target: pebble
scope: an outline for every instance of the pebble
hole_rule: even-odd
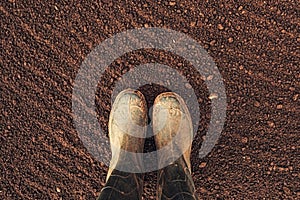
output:
[[[284,186],[283,189],[283,191],[287,194],[291,194],[291,192],[289,188]]]
[[[233,38],[231,36],[228,40],[229,43],[232,43],[233,42]]]
[[[199,168],[203,168],[206,167],[207,163],[206,162],[202,162],[199,166]]]
[[[176,2],[172,1],[170,2],[169,3],[170,6],[175,6],[176,4]]]
[[[209,44],[212,46],[216,43],[216,40],[212,40]]]
[[[196,23],[197,22],[191,22],[190,25],[191,27],[195,27]]]
[[[100,167],[105,167],[105,164],[102,162],[100,162]]]
[[[297,101],[299,94],[297,94],[293,96],[293,100],[296,101]]]
[[[291,91],[295,91],[295,87],[289,87],[290,92]]]
[[[290,169],[282,167],[278,167],[278,170],[281,172],[288,171]]]
[[[255,107],[259,107],[260,105],[261,104],[257,101],[255,101],[254,104]]]
[[[276,108],[278,109],[282,109],[283,107],[283,105],[279,104],[279,106],[278,104]]]
[[[201,187],[200,190],[200,192],[204,194],[207,193],[209,192],[205,189],[207,188]]]
[[[188,83],[186,83],[185,86],[187,89],[192,89],[192,86]]]
[[[218,98],[218,94],[214,93],[211,93],[209,97],[207,98],[211,99],[209,100],[216,99]]]
[[[61,189],[57,187],[56,190],[59,194],[61,191]]]
[[[222,24],[218,24],[217,26],[219,30],[223,30],[224,28]]]
[[[242,143],[246,144],[248,142],[248,138],[247,137],[243,137],[241,141]]]
[[[205,79],[209,81],[213,79],[213,75],[210,75]]]
[[[241,11],[243,8],[243,6],[239,6],[238,9],[238,11]]]
[[[275,126],[274,122],[270,121],[267,122],[269,127],[274,127]]]

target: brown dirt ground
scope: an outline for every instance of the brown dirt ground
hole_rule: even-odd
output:
[[[237,1],[230,0],[208,1],[193,0],[189,1],[113,1],[50,1],[9,0],[0,2],[0,36],[1,40],[0,57],[1,70],[0,75],[0,110],[1,114],[0,139],[0,199],[93,199],[98,196],[104,184],[107,167],[92,157],[82,144],[74,127],[71,108],[72,91],[75,77],[83,60],[98,44],[113,35],[128,29],[143,27],[163,27],[186,33],[200,43],[214,59],[224,79],[228,100],[227,117],[224,129],[218,143],[210,154],[205,159],[199,159],[197,155],[210,115],[206,88],[198,74],[190,72],[189,65],[175,55],[152,50],[139,51],[127,54],[112,64],[99,84],[98,96],[102,93],[106,94],[105,98],[97,99],[99,119],[107,133],[107,119],[110,107],[108,103],[114,82],[119,77],[135,65],[152,61],[164,63],[177,69],[187,76],[189,81],[196,91],[202,111],[207,113],[202,119],[193,147],[192,159],[193,167],[193,176],[198,194],[204,199],[300,199],[299,143],[300,139],[300,113],[299,94],[300,88],[299,53],[300,33],[299,35],[300,9],[299,2],[290,0],[251,1],[247,0]],[[155,198],[156,172],[146,174],[144,199],[151,199]],[[158,86],[147,85],[141,88],[151,105],[154,96],[167,89]],[[147,145],[151,148],[151,140]]]

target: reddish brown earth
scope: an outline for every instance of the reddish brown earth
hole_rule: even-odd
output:
[[[93,48],[109,37],[124,30],[142,27],[164,27],[185,33],[199,42],[215,61],[224,79],[228,100],[227,117],[224,129],[218,143],[206,158],[200,160],[197,155],[204,136],[210,116],[209,101],[206,87],[199,74],[193,72],[188,63],[172,54],[155,50],[143,50],[127,54],[113,63],[100,81],[97,100],[99,120],[107,135],[107,119],[110,109],[109,99],[116,79],[138,64],[151,61],[164,63],[178,70],[185,75],[195,90],[200,104],[201,113],[208,113],[202,117],[193,146],[192,160],[194,180],[199,197],[206,199],[300,199],[300,152],[299,148],[300,134],[300,105],[299,100],[300,82],[300,49],[300,7],[298,1],[288,0],[253,1],[244,0],[240,1],[183,1],[179,2],[159,1],[96,1],[47,1],[9,0],[0,2],[0,36],[1,40],[0,57],[0,93],[0,154],[0,199],[94,199],[99,193],[104,184],[107,167],[91,156],[79,138],[74,126],[72,111],[72,92],[74,80],[82,62]],[[155,199],[156,172],[146,174],[144,199]],[[141,88],[150,104],[155,95],[167,89],[157,86],[147,85]],[[150,141],[145,148],[149,150],[152,146]]]

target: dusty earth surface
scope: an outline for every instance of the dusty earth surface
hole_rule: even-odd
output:
[[[110,108],[110,97],[116,81],[130,69],[141,63],[158,62],[168,65],[177,70],[185,76],[195,91],[200,105],[201,117],[192,152],[193,176],[197,191],[201,199],[300,199],[300,171],[299,167],[300,115],[299,93],[300,89],[300,57],[299,44],[300,6],[297,0],[243,1],[224,0],[204,1],[197,0],[185,1],[113,1],[106,0],[98,1],[52,1],[9,0],[0,2],[0,62],[1,66],[0,77],[0,168],[0,199],[95,199],[104,185],[107,167],[91,155],[82,143],[75,128],[72,111],[72,92],[75,78],[81,64],[89,53],[101,42],[117,33],[130,29],[144,27],[158,27],[171,29],[188,34],[192,38],[199,42],[214,60],[223,77],[227,96],[227,117],[222,134],[217,144],[207,157],[199,160],[198,152],[205,135],[210,117],[210,102],[203,78],[192,70],[192,66],[182,58],[168,52],[149,49],[131,52],[121,57],[109,66],[104,75],[99,78],[99,85],[95,99],[97,106],[97,116],[106,136],[108,119]],[[156,172],[145,174],[144,199],[154,199],[156,190]],[[145,85],[140,88],[150,105],[156,95],[169,89],[158,85]],[[147,142],[145,150],[154,150],[151,138]]]

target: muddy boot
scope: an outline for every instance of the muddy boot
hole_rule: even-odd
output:
[[[187,107],[182,98],[178,95],[172,92],[168,92],[160,95],[155,99],[153,111],[153,130],[155,137],[156,147],[158,151],[166,148],[168,151],[161,151],[165,153],[160,153],[158,157],[160,168],[164,166],[158,173],[158,186],[157,199],[162,200],[172,199],[173,200],[179,200],[183,199],[187,200],[192,199],[197,199],[194,185],[191,174],[191,164],[190,162],[191,146],[193,138],[193,134],[192,121]]]
[[[142,198],[143,186],[143,174],[139,173],[129,173],[132,172],[141,172],[143,167],[142,156],[146,132],[147,118],[147,111],[146,102],[144,96],[138,91],[128,89],[121,92],[116,98],[111,111],[109,121],[109,135],[112,154],[112,157],[107,177],[107,181],[105,186],[102,190],[98,199],[105,200],[113,199],[114,200],[136,200]],[[131,151],[134,154],[130,154]]]

